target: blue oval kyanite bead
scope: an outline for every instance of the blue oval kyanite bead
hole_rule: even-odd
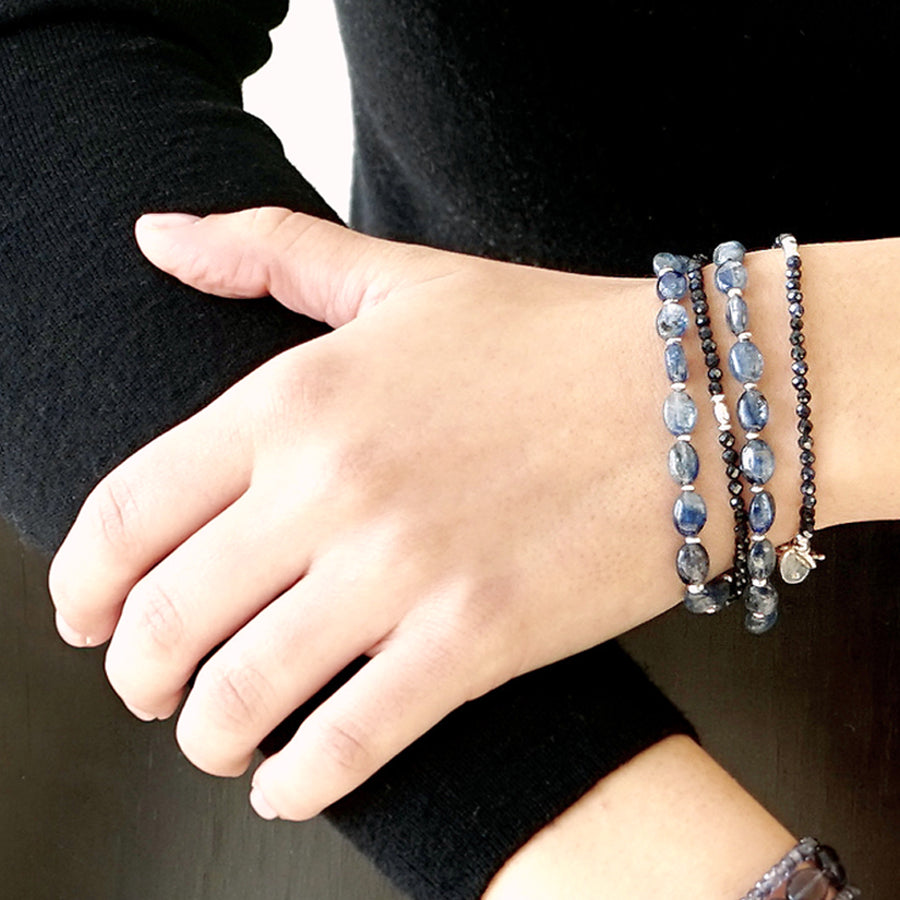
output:
[[[727,606],[730,597],[731,585],[726,581],[716,581],[705,585],[701,591],[695,592],[685,590],[683,597],[684,606],[693,614],[713,614]]]
[[[766,617],[778,610],[778,595],[776,590],[771,584],[759,585],[751,584],[746,593],[745,602],[747,611],[759,617]]]
[[[670,391],[664,403],[663,410],[664,423],[669,431],[676,436],[692,432],[696,424],[698,414],[696,405],[690,396],[683,391]]]
[[[734,377],[742,383],[757,382],[763,373],[764,365],[762,354],[753,342],[748,340],[735,342],[729,350],[729,368]]]
[[[767,491],[761,491],[753,494],[748,507],[748,520],[751,530],[757,534],[763,534],[770,530],[775,518],[775,504],[773,496]]]
[[[676,441],[669,450],[668,459],[668,467],[671,477],[680,485],[692,484],[699,474],[699,458],[697,452],[691,444],[685,441]]]
[[[756,438],[747,442],[741,449],[741,470],[750,483],[759,485],[764,484],[771,478],[775,468],[774,453],[766,442],[760,438]]]
[[[738,241],[729,241],[718,244],[713,253],[713,262],[717,267],[728,261],[733,261],[742,262],[746,252],[745,247]]]
[[[705,581],[709,571],[709,557],[704,547],[698,543],[685,543],[680,547],[676,556],[676,569],[682,581],[686,584],[701,584]]]
[[[765,396],[757,389],[753,388],[744,391],[739,398],[737,406],[737,415],[740,425],[745,431],[758,432],[762,430],[768,422],[769,414],[769,406]]]
[[[657,295],[662,300],[677,300],[683,297],[687,291],[687,281],[683,274],[673,271],[669,271],[660,276],[657,280]]]
[[[682,536],[697,536],[707,521],[707,510],[704,500],[696,491],[682,491],[680,495],[675,502],[673,510],[673,520],[676,528]]]
[[[730,329],[734,335],[738,335],[747,330],[748,324],[748,310],[746,302],[742,297],[735,296],[728,299],[726,306],[726,320]]]
[[[678,383],[682,383],[687,381],[688,373],[688,366],[686,356],[683,347],[679,342],[666,345],[664,353],[665,367],[670,381]]]
[[[741,262],[734,260],[730,260],[725,262],[718,267],[715,274],[715,280],[717,288],[723,293],[735,288],[742,289],[746,286],[748,278],[746,269]]]
[[[773,544],[767,539],[756,541],[751,541],[748,557],[748,571],[751,578],[762,580],[769,578],[773,572],[776,564],[776,554]]]
[[[678,255],[666,252],[656,253],[653,259],[653,271],[658,277],[664,269],[671,269],[680,274],[684,274],[688,271],[689,258],[682,255]]]
[[[750,633],[756,635],[761,635],[769,631],[777,622],[779,615],[777,606],[774,611],[767,616],[758,615],[748,611],[745,616],[745,629]]]
[[[656,320],[656,328],[659,335],[665,340],[682,336],[686,331],[688,324],[688,315],[686,309],[677,303],[666,303],[661,307]]]

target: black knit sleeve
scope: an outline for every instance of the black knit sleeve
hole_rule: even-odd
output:
[[[138,252],[131,234],[135,218],[145,211],[178,210],[205,213],[274,203],[334,219],[335,215],[285,158],[275,134],[241,108],[240,80],[263,63],[269,51],[268,31],[286,11],[283,0],[4,0],[0,5],[0,510],[27,540],[49,554],[58,546],[88,491],[105,473],[148,440],[185,418],[273,354],[323,333],[324,327],[269,301],[225,301],[202,297],[151,267]],[[689,724],[615,645],[607,645],[521,678],[459,710],[327,815],[413,896],[473,898],[514,850],[606,773],[668,733],[690,732]]]

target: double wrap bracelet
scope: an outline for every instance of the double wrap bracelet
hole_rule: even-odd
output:
[[[792,385],[795,390],[801,484],[799,526],[793,541],[777,550],[767,536],[775,521],[775,499],[766,486],[775,471],[775,453],[762,435],[769,421],[769,404],[759,385],[765,361],[749,330],[749,309],[745,293],[749,279],[744,263],[745,247],[735,240],[718,244],[712,255],[715,285],[724,302],[724,319],[734,338],[727,356],[727,368],[741,389],[735,416],[744,437],[739,451],[723,385],[723,372],[701,273],[705,257],[658,253],[653,260],[657,295],[663,304],[656,318],[656,331],[665,342],[664,361],[671,388],[663,406],[663,421],[675,440],[668,453],[668,470],[680,489],[673,511],[674,526],[684,541],[676,554],[676,570],[685,587],[682,602],[691,613],[714,613],[740,599],[745,607],[744,626],[756,636],[768,632],[779,618],[779,595],[771,581],[779,558],[781,579],[787,584],[799,584],[822,557],[811,550],[815,521],[816,492],[807,353],[803,328],[804,313],[799,248],[793,235],[784,233],[775,240],[786,256],[785,287],[790,323]],[[689,317],[681,302],[690,293],[700,348],[707,370],[708,388],[727,480],[728,501],[734,516],[734,558],[731,570],[708,582],[709,557],[698,536],[707,520],[707,507],[694,485],[701,465],[691,437],[699,419],[697,406],[687,390],[688,364],[682,341],[689,328]],[[745,488],[750,496],[745,505]]]

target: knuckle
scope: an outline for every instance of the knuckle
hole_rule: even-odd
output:
[[[210,662],[201,669],[194,686],[195,702],[199,699],[204,708],[204,717],[213,721],[217,726],[232,731],[243,731],[262,718],[270,707],[273,690],[269,680],[258,667],[249,664],[235,665]]]
[[[126,600],[126,610],[134,624],[138,639],[143,643],[149,644],[153,650],[162,655],[168,656],[183,643],[185,635],[185,622],[176,597],[159,583],[157,579],[148,576],[133,587]]]
[[[113,472],[101,481],[94,490],[85,504],[88,522],[94,531],[107,546],[114,550],[131,550],[138,539],[140,515],[139,504],[128,477],[118,472]]]
[[[316,720],[313,736],[321,756],[340,772],[355,776],[363,776],[371,770],[374,756],[372,749],[372,736],[369,730],[359,721],[344,718]]]

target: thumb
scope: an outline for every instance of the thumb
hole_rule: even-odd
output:
[[[360,312],[384,300],[398,286],[435,275],[434,265],[443,255],[439,251],[372,238],[318,218],[279,207],[265,207],[201,217],[180,213],[146,214],[136,220],[135,235],[140,249],[150,262],[188,285],[207,293],[230,298],[252,298],[270,295],[288,308],[337,327],[355,318]]]

